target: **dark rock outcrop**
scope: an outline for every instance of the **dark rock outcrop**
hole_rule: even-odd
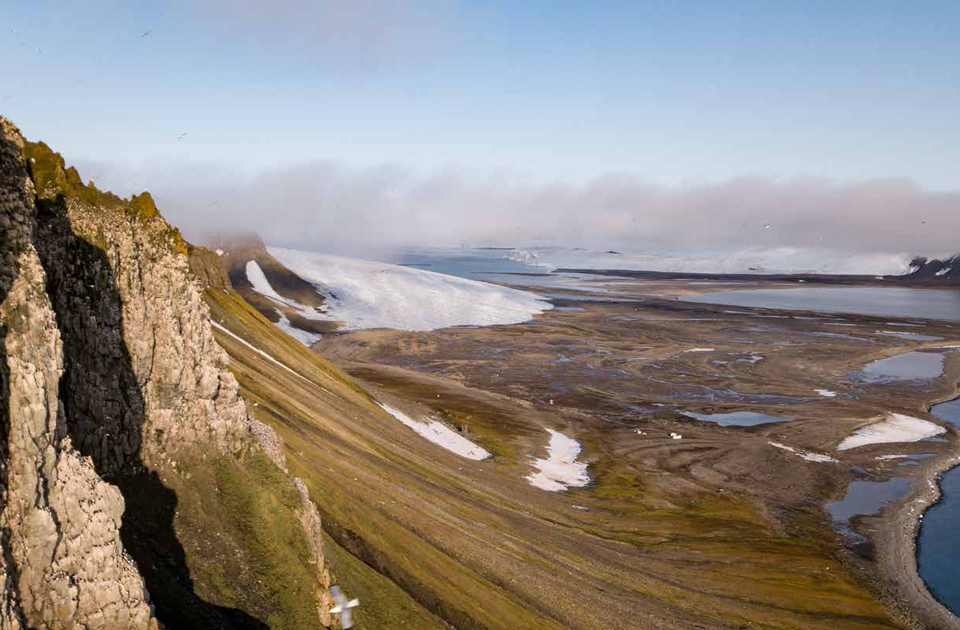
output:
[[[960,285],[960,255],[956,255],[943,260],[936,259],[930,260],[924,257],[915,257],[910,264],[910,272],[902,276],[906,280],[913,283],[949,285]]]

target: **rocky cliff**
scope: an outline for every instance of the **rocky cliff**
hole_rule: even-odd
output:
[[[45,144],[26,143],[12,124],[0,117],[0,431],[0,628],[319,628],[330,624],[326,572],[316,509],[302,486],[287,476],[285,463],[273,431],[249,417],[223,350],[216,344],[198,283],[188,269],[188,245],[159,214],[148,193],[124,200],[86,184]]]

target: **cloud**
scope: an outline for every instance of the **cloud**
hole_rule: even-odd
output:
[[[427,174],[394,164],[359,169],[336,161],[320,161],[249,174],[230,165],[146,163],[136,171],[104,163],[86,163],[82,172],[99,173],[98,182],[126,194],[145,187],[153,192],[167,218],[184,228],[188,235],[221,230],[255,230],[270,243],[345,253],[368,253],[411,245],[456,245],[460,243],[507,245],[538,238],[564,245],[673,254],[735,251],[750,248],[796,248],[834,250],[839,252],[944,255],[960,252],[960,192],[929,192],[906,180],[881,179],[847,182],[810,178],[782,180],[746,177],[718,183],[672,187],[654,185],[632,174],[609,174],[580,185],[530,182],[512,172],[480,173],[454,167]]]
[[[188,19],[195,20],[220,36],[246,40],[249,45],[264,48],[277,45],[313,49],[327,59],[342,65],[380,65],[437,55],[462,42],[478,13],[458,0],[277,0],[270,2],[259,0],[213,0],[205,2],[177,0],[177,12]]]

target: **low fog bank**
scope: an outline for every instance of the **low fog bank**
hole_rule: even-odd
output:
[[[514,173],[479,173],[453,168],[427,175],[394,164],[360,169],[329,161],[300,164],[259,173],[246,172],[238,165],[148,163],[135,170],[109,163],[80,162],[82,176],[123,195],[148,188],[154,195],[165,216],[197,241],[207,233],[255,231],[269,244],[372,258],[383,258],[405,246],[521,246],[532,243],[702,259],[753,257],[766,267],[780,267],[765,259],[781,254],[804,262],[793,269],[817,269],[823,256],[846,257],[845,272],[888,273],[894,261],[906,261],[911,255],[944,256],[960,252],[960,192],[929,192],[906,180],[879,179],[845,183],[808,177],[780,181],[751,176],[725,182],[671,187],[656,186],[630,174],[610,174],[580,185],[532,183]]]

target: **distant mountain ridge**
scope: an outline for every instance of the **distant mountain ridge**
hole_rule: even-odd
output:
[[[960,285],[960,253],[943,260],[937,259],[929,260],[924,257],[915,257],[911,262],[911,271],[903,276],[905,280],[918,283],[933,284]]]
[[[753,271],[749,273],[709,272],[681,272],[607,268],[576,268],[572,267],[555,269],[557,273],[576,273],[622,277],[653,279],[688,279],[710,281],[779,282],[790,282],[841,285],[918,286],[937,287],[960,287],[960,254],[943,260],[928,260],[922,257],[913,258],[909,273],[882,275],[853,274],[799,273],[765,273],[761,271]]]

